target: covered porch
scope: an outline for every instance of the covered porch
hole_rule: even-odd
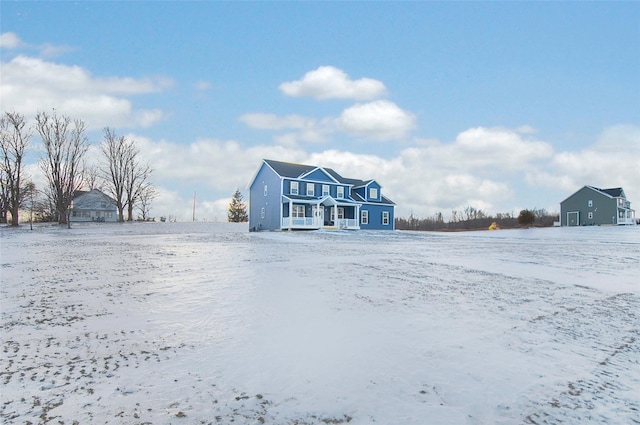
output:
[[[622,225],[635,225],[636,223],[635,210],[628,208],[619,208],[618,213],[617,224]]]
[[[282,211],[283,215],[281,225],[281,229],[294,230],[343,229],[359,229],[359,215],[360,205],[353,201],[345,199],[336,199],[330,196],[314,199],[304,199],[303,197],[283,196],[283,206]]]

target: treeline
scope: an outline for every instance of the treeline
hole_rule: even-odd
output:
[[[485,230],[490,228],[499,229],[516,228],[525,226],[548,227],[553,226],[554,222],[559,221],[559,215],[549,213],[544,209],[521,210],[518,216],[508,213],[499,213],[494,216],[485,213],[483,210],[472,207],[468,207],[461,211],[452,211],[450,220],[445,221],[442,212],[436,213],[433,217],[423,218],[417,218],[412,215],[407,218],[395,218],[395,227],[399,230],[440,231]]]

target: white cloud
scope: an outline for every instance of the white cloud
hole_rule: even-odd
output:
[[[171,86],[172,82],[165,78],[147,78],[138,80],[131,78],[95,78],[86,70],[78,66],[63,65],[31,57],[19,56],[8,62],[2,64],[2,73],[0,77],[0,89],[3,94],[3,108],[19,111],[29,117],[33,117],[38,111],[55,109],[61,113],[83,119],[90,130],[106,126],[127,127],[148,127],[164,117],[163,112],[157,109],[147,110],[136,110],[129,99],[122,96],[159,92]]]
[[[351,80],[345,72],[333,66],[322,66],[314,70],[306,73],[301,80],[282,83],[279,87],[284,94],[295,97],[311,97],[319,100],[330,99],[344,99],[367,100],[386,95],[386,88],[383,83],[377,80],[369,78],[363,78],[356,80]]]
[[[594,147],[597,150],[601,152],[623,152],[640,154],[640,127],[632,125],[619,124],[608,128],[603,131],[598,138]]]
[[[561,152],[555,155],[548,168],[539,173],[527,173],[527,180],[530,184],[548,188],[558,188],[562,190],[566,197],[583,186],[590,185],[603,188],[620,187],[624,189],[628,199],[634,204],[640,201],[640,128],[632,125],[619,125],[605,129],[593,146],[578,152]]]
[[[545,142],[525,139],[514,131],[502,128],[490,128],[478,127],[464,131],[458,135],[452,148],[454,151],[450,157],[456,160],[458,164],[463,162],[465,166],[476,169],[483,168],[500,167],[501,169],[521,171],[529,167],[532,162],[536,160],[550,158],[553,154],[553,149],[551,145]]]
[[[288,129],[301,129],[311,127],[316,125],[316,120],[299,115],[278,116],[278,115],[266,113],[250,113],[242,115],[242,116],[238,119],[253,128],[273,130]]]
[[[18,35],[12,32],[9,32],[0,34],[0,48],[5,49],[28,49],[32,51],[37,50],[42,57],[48,57],[48,58],[57,56],[61,54],[75,50],[73,47],[65,45],[56,45],[49,43],[45,43],[41,45],[32,45],[21,40]]]
[[[357,104],[344,110],[337,120],[338,126],[345,131],[352,134],[381,141],[402,139],[406,136],[408,132],[414,128],[416,119],[414,115],[398,107],[395,103],[384,100],[380,100],[362,104]]]
[[[14,49],[22,47],[26,45],[18,36],[18,35],[12,32],[8,32],[0,34],[0,48],[5,49]]]
[[[65,53],[74,51],[75,48],[65,45],[54,45],[50,43],[46,43],[39,46],[38,45],[38,49],[42,57],[50,58],[58,56]]]
[[[323,142],[327,140],[327,135],[334,131],[333,125],[330,119],[317,120],[313,118],[297,115],[277,116],[279,115],[264,113],[250,113],[242,115],[239,120],[252,128],[275,131],[284,130],[294,130],[296,131],[277,135],[275,139],[277,143],[291,146],[296,145],[298,141],[314,143]]]
[[[193,85],[196,90],[199,91],[207,91],[211,89],[211,83],[201,80],[199,81],[198,81]]]

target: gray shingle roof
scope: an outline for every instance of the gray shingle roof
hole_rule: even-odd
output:
[[[319,167],[317,167],[308,165],[291,163],[271,160],[267,160],[263,160],[279,175],[283,177],[296,178]]]

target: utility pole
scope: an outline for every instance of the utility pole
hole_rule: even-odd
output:
[[[196,201],[196,191],[194,191],[193,206],[192,221],[195,221],[195,217]]]

